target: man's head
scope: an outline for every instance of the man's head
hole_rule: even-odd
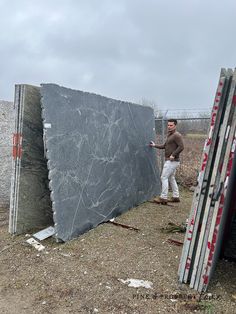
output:
[[[167,127],[169,132],[174,131],[176,130],[177,122],[177,120],[175,119],[168,119],[168,122]]]

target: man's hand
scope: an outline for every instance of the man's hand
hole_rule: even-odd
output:
[[[151,147],[155,147],[155,143],[152,141],[150,141],[149,146]]]
[[[171,162],[172,161],[176,159],[175,158],[172,154],[169,158]]]

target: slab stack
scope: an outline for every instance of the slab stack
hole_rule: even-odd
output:
[[[1,160],[0,169],[0,206],[9,208],[10,198],[10,180],[11,176],[12,152],[12,136],[14,128],[14,111],[13,102],[11,102],[0,100],[0,162]]]
[[[9,223],[9,231],[13,234],[20,234],[35,228],[40,229],[52,223],[52,214],[50,198],[50,193],[48,187],[48,173],[46,161],[44,155],[43,132],[43,127],[41,115],[40,97],[40,88],[28,85],[17,85],[15,89],[15,98],[14,102],[16,111],[15,128],[13,136],[13,162],[11,184],[10,214]]]
[[[190,287],[200,292],[206,291],[216,265],[217,260],[225,248],[222,244],[224,238],[232,239],[232,235],[226,233],[226,226],[233,226],[234,208],[232,198],[234,190],[233,185],[234,175],[236,168],[233,164],[235,154],[236,134],[236,71],[222,69],[218,85],[211,115],[211,122],[208,137],[204,146],[200,171],[198,181],[198,185],[195,190],[182,253],[178,274],[180,282],[190,283]]]
[[[155,138],[154,125],[154,114],[152,108],[112,99],[98,95],[69,89],[53,84],[43,84],[39,87],[25,85],[16,85],[15,103],[17,108],[17,117],[15,131],[15,149],[12,185],[10,233],[23,233],[32,228],[41,228],[52,224],[55,228],[55,236],[58,240],[67,241],[143,202],[148,200],[160,192],[160,181],[155,152],[148,146],[149,141]]]

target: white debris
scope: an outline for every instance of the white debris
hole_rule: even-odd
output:
[[[65,257],[70,257],[72,255],[64,253],[61,253],[59,254]]]
[[[128,284],[129,287],[135,287],[133,288],[143,287],[147,289],[152,289],[153,283],[149,281],[142,280],[136,279],[127,279],[125,280],[121,279],[117,279],[121,282],[125,284]]]
[[[51,123],[44,123],[44,128],[47,128],[45,129],[50,128],[51,128]]]
[[[39,242],[32,238],[30,238],[27,240],[25,241],[39,251],[41,251],[46,248]]]
[[[54,236],[55,231],[54,227],[50,226],[51,227],[48,227],[34,234],[33,233],[33,237],[41,241],[47,238],[52,236],[53,234]]]

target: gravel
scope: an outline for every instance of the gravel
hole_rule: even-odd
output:
[[[199,295],[186,285],[178,284],[177,273],[182,247],[169,243],[168,238],[183,241],[184,233],[176,233],[166,234],[161,231],[170,222],[178,224],[185,222],[190,210],[192,197],[192,192],[186,189],[181,191],[182,201],[171,206],[165,206],[147,202],[116,218],[116,222],[129,225],[140,230],[126,229],[110,223],[105,223],[74,240],[63,244],[57,243],[52,237],[42,242],[46,249],[39,252],[25,242],[29,235],[24,235],[12,237],[7,230],[7,220],[8,210],[1,208],[0,213],[0,301],[1,313],[51,313],[55,314],[78,313],[193,313],[236,313],[236,265],[225,261],[220,261],[207,294],[203,295],[201,301]],[[132,279],[140,280],[153,283],[148,286],[132,287],[127,284]]]

